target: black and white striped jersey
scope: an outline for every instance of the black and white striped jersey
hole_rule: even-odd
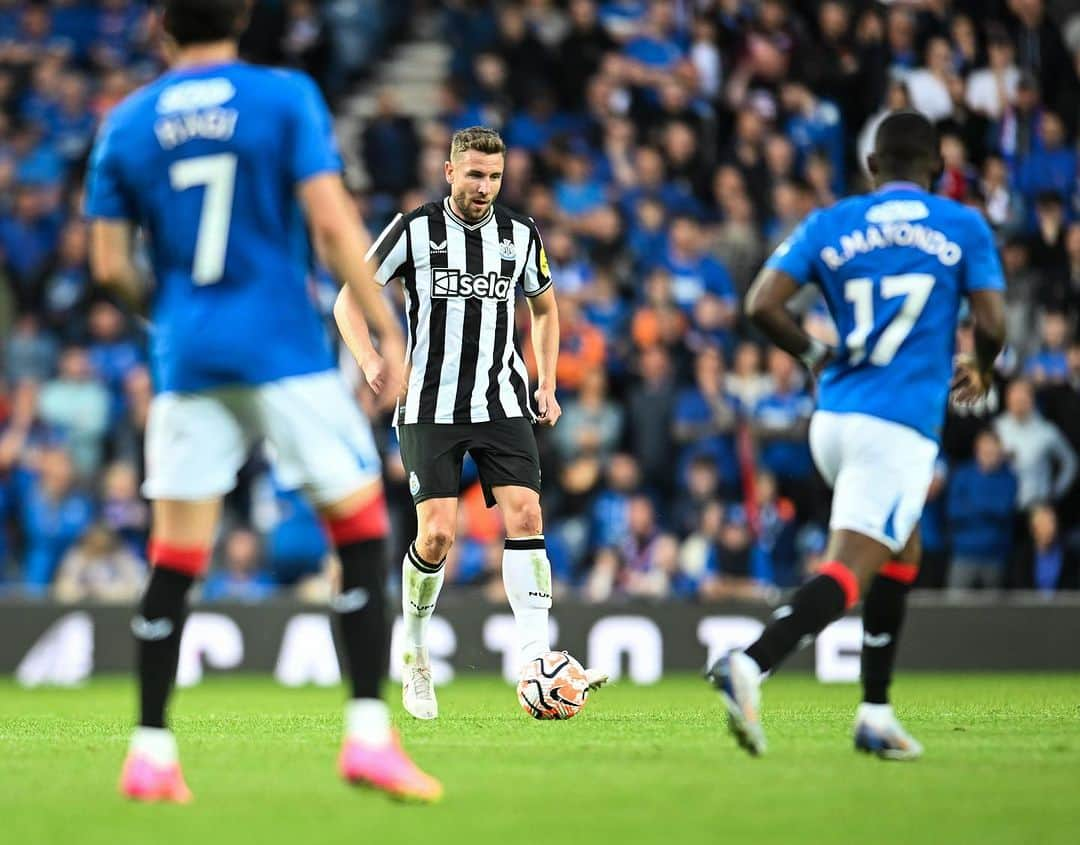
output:
[[[382,285],[399,278],[404,288],[408,329],[408,390],[396,414],[397,423],[475,423],[520,417],[535,420],[526,368],[520,354],[514,324],[515,295],[519,283],[528,297],[547,291],[552,282],[540,235],[532,219],[495,204],[484,219],[470,224],[453,212],[448,199],[423,205],[408,214],[399,214],[374,242],[366,257],[374,264],[375,279]]]

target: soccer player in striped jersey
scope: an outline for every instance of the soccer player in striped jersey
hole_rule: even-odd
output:
[[[403,702],[415,718],[434,719],[439,715],[424,634],[442,588],[444,562],[454,540],[462,461],[467,452],[477,464],[487,506],[500,505],[506,531],[502,571],[507,596],[515,617],[519,665],[550,651],[548,613],[552,603],[550,566],[545,550],[540,503],[540,465],[532,423],[554,426],[562,412],[554,392],[559,340],[558,310],[544,248],[534,220],[496,204],[507,148],[495,130],[474,126],[454,134],[445,172],[451,195],[393,219],[368,252],[379,285],[398,279],[404,286],[408,326],[407,353],[409,375],[395,415],[403,461],[417,513],[418,533],[403,562],[403,605],[405,638]],[[540,382],[533,401],[514,329],[515,297],[520,285],[532,313],[532,339]],[[361,365],[374,352],[366,335],[349,328],[350,306],[338,314],[342,332]],[[607,677],[592,671],[590,681],[598,687]]]
[[[140,718],[120,780],[122,794],[143,801],[186,802],[191,796],[180,770],[176,742],[164,715],[176,671],[189,591],[208,566],[222,503],[251,447],[263,437],[271,444],[279,480],[304,491],[321,513],[342,565],[342,590],[334,602],[351,681],[339,767],[344,779],[417,800],[436,800],[442,786],[411,763],[397,742],[380,690],[388,655],[384,557],[388,520],[380,475],[381,463],[370,430],[337,371],[322,321],[307,292],[312,235],[328,267],[358,304],[357,323],[369,317],[389,360],[372,355],[363,370],[376,393],[395,383],[402,340],[397,321],[370,281],[363,260],[366,238],[349,209],[329,113],[313,81],[301,73],[254,67],[237,60],[238,39],[247,20],[248,0],[165,0],[163,22],[172,62],[169,71],[116,106],[101,129],[91,160],[87,189],[94,278],[137,306],[144,294],[130,253],[136,226],[145,231],[156,282],[152,305],[151,350],[156,392],[148,419],[145,495],[153,501],[149,583],[132,626],[138,645]]]

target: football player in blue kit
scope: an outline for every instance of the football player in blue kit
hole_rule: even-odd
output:
[[[971,401],[985,394],[1004,339],[1003,276],[991,230],[977,211],[928,192],[940,166],[937,136],[928,120],[916,112],[895,112],[881,123],[869,163],[877,190],[814,213],[772,255],[747,294],[746,315],[778,346],[801,360],[818,379],[818,405],[808,433],[815,464],[834,491],[826,564],[781,607],[756,643],[721,657],[707,673],[727,708],[729,727],[742,747],[757,756],[767,745],[759,718],[760,682],[791,652],[863,599],[862,699],[855,723],[855,747],[887,759],[917,759],[922,746],[902,728],[889,705],[888,692],[908,591],[917,574],[920,552],[918,524],[932,478],[950,387],[959,401]],[[833,349],[806,334],[785,306],[806,283],[819,287],[837,328],[840,347]],[[966,297],[974,317],[975,355],[954,358],[954,342],[960,304]]]
[[[312,80],[302,73],[253,67],[238,60],[237,41],[247,21],[247,0],[165,0],[163,22],[171,70],[115,107],[100,130],[90,162],[86,206],[91,223],[91,264],[95,279],[136,305],[144,295],[131,254],[136,228],[145,236],[154,274],[150,338],[155,393],[147,425],[145,495],[153,501],[149,582],[132,626],[138,645],[140,718],[121,777],[121,792],[138,800],[184,802],[191,798],[179,766],[176,741],[165,722],[166,703],[175,677],[188,593],[207,567],[223,500],[253,444],[265,438],[280,482],[303,491],[319,510],[341,562],[341,590],[334,603],[351,683],[339,768],[344,779],[417,800],[436,800],[442,786],[415,766],[398,744],[380,688],[389,657],[385,591],[387,515],[378,454],[369,428],[338,371],[326,331],[306,288],[314,247],[343,288],[334,310],[372,388],[393,400],[401,381],[404,343],[398,323],[374,283],[363,256],[369,243],[347,199],[329,111]],[[382,356],[372,347],[368,324],[381,341]]]

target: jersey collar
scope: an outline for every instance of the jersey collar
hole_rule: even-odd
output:
[[[481,220],[471,223],[465,220],[454,211],[448,196],[444,201],[444,208],[447,214],[456,222],[464,228],[468,230],[475,230],[480,228],[489,222],[494,212],[494,203],[489,207],[489,211]]]
[[[921,193],[927,193],[926,189],[916,183],[907,181],[900,180],[898,181],[890,181],[880,186],[875,193],[881,194],[887,192],[903,190]]]

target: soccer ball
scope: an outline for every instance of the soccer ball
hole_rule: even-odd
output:
[[[585,671],[579,662],[566,652],[551,651],[527,663],[522,671],[517,689],[519,702],[526,713],[538,720],[567,719],[572,718],[584,708],[588,694],[588,684]]]

